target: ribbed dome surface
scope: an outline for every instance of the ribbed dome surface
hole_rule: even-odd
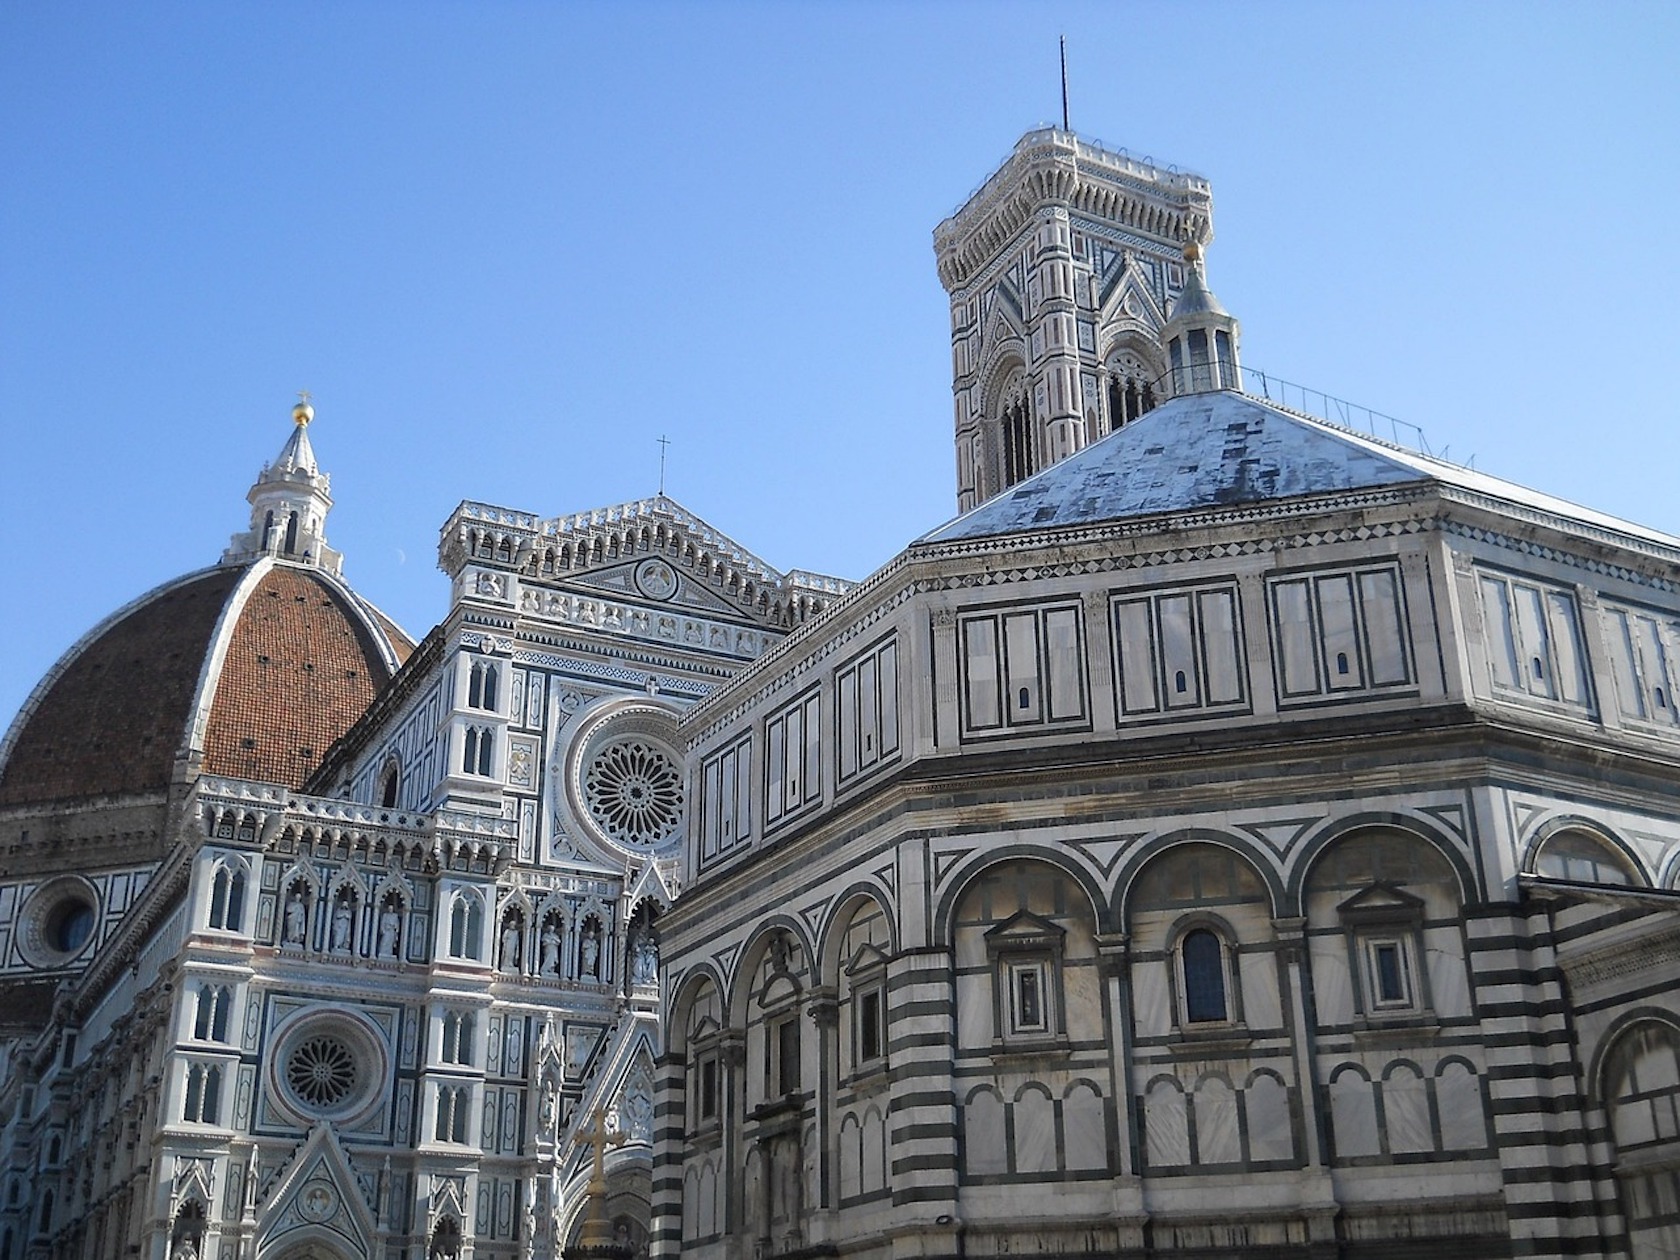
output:
[[[268,563],[212,570],[157,588],[70,652],[17,720],[0,773],[0,807],[164,791],[182,748],[202,752],[204,771],[300,787],[326,750],[362,714],[392,673],[388,657],[400,663],[413,648],[403,632],[317,569]]]
[[[73,653],[19,730],[0,774],[0,806],[164,790],[192,713],[199,677],[219,618],[243,571],[215,570],[155,590]]]

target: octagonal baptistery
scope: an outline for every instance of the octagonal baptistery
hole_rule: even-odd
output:
[[[326,546],[322,524],[331,499],[305,433],[312,411],[300,403],[289,440],[251,489],[252,529],[235,537],[218,565],[164,583],[109,616],[69,649],[34,689],[0,744],[0,837],[12,859],[0,878],[0,983],[9,980],[8,1022],[26,1022],[37,1005],[16,982],[28,976],[43,1002],[61,973],[79,969],[112,932],[170,846],[170,811],[200,772],[299,788],[329,747],[360,716],[414,647],[409,637],[342,580],[340,555]]]
[[[1182,394],[923,537],[824,614],[687,711],[678,728],[691,766],[683,896],[660,920],[668,1005],[654,1232],[662,1256],[836,1255],[873,1260],[1018,1254],[1127,1260],[1636,1257],[1680,1252],[1680,705],[1680,540],[1228,390]]]

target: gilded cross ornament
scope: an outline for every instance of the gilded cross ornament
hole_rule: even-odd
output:
[[[604,1246],[613,1242],[613,1232],[605,1211],[607,1185],[604,1170],[604,1157],[607,1149],[623,1145],[630,1140],[625,1132],[607,1129],[605,1108],[598,1105],[594,1112],[590,1125],[579,1132],[579,1140],[591,1148],[592,1154],[591,1174],[587,1184],[588,1214],[579,1240],[584,1247]]]

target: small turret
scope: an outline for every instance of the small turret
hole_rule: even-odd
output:
[[[1207,286],[1201,247],[1193,240],[1185,246],[1186,284],[1177,296],[1161,335],[1169,355],[1171,391],[1174,395],[1241,388],[1239,349],[1240,326]]]
[[[292,410],[293,429],[275,460],[264,468],[246,496],[252,507],[250,530],[233,536],[221,562],[242,564],[266,555],[322,568],[335,575],[341,573],[342,554],[328,547],[324,532],[325,518],[332,505],[329,476],[320,472],[307,432],[315,413],[307,393],[302,393]]]

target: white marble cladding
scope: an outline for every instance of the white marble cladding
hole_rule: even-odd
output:
[[[1291,524],[1291,532],[1272,534],[1248,521],[1241,541],[1218,529],[1186,531],[1170,540],[1085,533],[1080,544],[1015,552],[1006,563],[986,548],[913,549],[823,621],[803,631],[684,717],[691,758],[691,879],[851,791],[866,771],[918,757],[982,754],[1002,741],[1142,740],[1203,728],[1223,739],[1242,727],[1452,704],[1519,708],[1533,719],[1618,724],[1634,735],[1673,742],[1679,716],[1680,616],[1627,598],[1653,595],[1604,572],[1589,587],[1582,567],[1531,561],[1527,574],[1516,568],[1515,545],[1450,551],[1439,521],[1396,507]],[[801,772],[793,799],[790,742],[797,738]],[[871,654],[877,662],[860,690],[856,662]]]

